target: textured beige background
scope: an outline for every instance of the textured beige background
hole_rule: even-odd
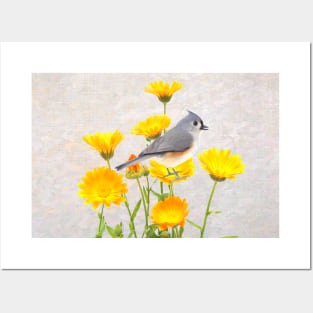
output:
[[[278,173],[278,125],[279,79],[278,74],[33,74],[33,91],[32,130],[33,147],[32,172],[32,206],[33,210],[32,227],[33,237],[93,237],[98,223],[96,213],[79,198],[77,184],[88,170],[105,164],[98,154],[86,145],[81,138],[88,133],[112,131],[118,128],[127,138],[118,146],[112,165],[116,165],[127,159],[129,154],[140,152],[145,145],[143,138],[129,134],[130,129],[139,121],[153,114],[162,114],[163,106],[155,96],[146,93],[142,90],[147,83],[161,79],[165,81],[181,81],[185,87],[175,94],[168,106],[168,114],[172,119],[172,127],[190,109],[201,116],[210,129],[202,135],[199,151],[212,147],[231,149],[233,153],[240,154],[246,166],[246,172],[238,177],[238,181],[228,181],[218,184],[212,204],[212,210],[221,210],[221,214],[208,217],[207,236],[216,237],[235,235],[242,237],[279,237]],[[190,210],[189,218],[199,224],[202,220],[212,183],[208,175],[200,168],[198,159],[194,158],[196,165],[196,174],[186,182],[175,185],[175,193],[187,198]],[[127,226],[128,216],[124,206],[114,207],[105,210],[106,219],[111,226],[122,220]],[[134,181],[127,180],[132,206],[139,199],[139,193]],[[186,236],[198,237],[198,232],[187,224],[185,231]],[[142,227],[143,215],[139,214],[137,220],[138,230]]]

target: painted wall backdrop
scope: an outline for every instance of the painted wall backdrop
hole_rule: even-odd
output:
[[[88,170],[105,165],[104,159],[81,139],[87,134],[119,130],[126,136],[117,148],[111,163],[115,166],[127,160],[131,153],[137,154],[146,146],[143,137],[130,134],[131,128],[139,121],[151,115],[163,113],[163,106],[156,96],[144,92],[144,87],[150,82],[161,80],[171,82],[175,80],[183,83],[183,89],[175,93],[167,106],[167,113],[172,119],[171,128],[190,110],[200,115],[210,129],[202,134],[198,152],[214,147],[226,149],[231,149],[232,153],[240,155],[246,166],[245,173],[237,176],[237,181],[227,180],[218,184],[212,203],[211,209],[221,211],[219,215],[209,215],[207,229],[207,237],[219,237],[232,235],[249,238],[279,237],[279,75],[274,73],[212,73],[190,74],[131,73],[61,74],[39,73],[33,75],[32,86],[32,237],[56,238],[74,237],[72,238],[94,237],[98,221],[95,211],[77,195],[77,185]],[[195,174],[189,180],[175,185],[175,193],[187,199],[190,211],[189,218],[198,223],[202,220],[213,181],[200,167],[198,159],[195,154],[194,160],[196,167]],[[122,221],[127,225],[128,214],[124,206],[113,206],[105,211],[107,223],[114,225]],[[132,208],[140,196],[135,180],[127,180],[129,190],[128,196]],[[196,229],[186,224],[184,236],[198,237],[199,233]],[[144,215],[142,210],[136,219],[139,229],[144,223]]]

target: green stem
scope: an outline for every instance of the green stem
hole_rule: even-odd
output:
[[[182,237],[180,235],[180,228],[178,225],[176,228],[177,238],[178,238]]]
[[[142,201],[144,206],[145,216],[145,228],[149,227],[148,226],[148,217],[147,208],[146,204],[145,199],[142,188],[139,178],[135,179],[137,180],[137,182],[141,195]]]
[[[147,188],[147,212],[149,216],[150,204],[150,185],[149,178],[150,177],[146,176]]]
[[[175,238],[180,238],[181,237],[180,234],[179,225],[175,225],[177,226],[172,227],[172,233],[173,233]]]
[[[169,186],[170,195],[171,197],[175,195],[174,194],[173,184],[169,184],[168,186]]]
[[[162,195],[164,191],[163,188],[163,182],[160,182],[160,192]]]
[[[163,109],[164,112],[164,115],[166,115],[166,108],[167,102],[163,102],[164,111]],[[164,129],[163,134],[167,133],[166,132],[166,129]]]
[[[102,238],[102,234],[101,230],[102,226],[102,222],[106,223],[105,222],[103,213],[104,207],[104,205],[102,205],[101,212],[99,220],[100,220],[99,223],[98,230],[96,234],[96,238]]]
[[[105,160],[107,161],[108,167],[110,170],[111,168],[110,160],[109,159]]]
[[[217,185],[217,181],[214,181],[214,184],[212,188],[211,193],[209,198],[208,203],[205,214],[203,225],[201,229],[200,236],[200,238],[203,238],[206,226],[208,215],[209,217],[210,212],[210,208],[214,192]]]
[[[126,207],[130,218],[130,222],[132,226],[132,230],[133,228],[135,238],[137,238],[137,235],[134,222],[132,218],[131,217],[132,214],[131,213],[129,206],[129,204],[126,194],[124,194],[125,202],[125,207]]]
[[[179,238],[183,238],[182,237],[184,231],[184,229],[181,225],[179,228]]]

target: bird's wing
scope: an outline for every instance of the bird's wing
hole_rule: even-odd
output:
[[[139,156],[148,155],[154,155],[161,154],[167,152],[176,152],[183,151],[188,149],[192,146],[193,142],[193,138],[191,134],[180,129],[174,128],[170,130],[165,134],[157,139],[144,150],[140,154]]]

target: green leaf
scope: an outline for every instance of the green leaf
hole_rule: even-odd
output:
[[[208,215],[217,214],[219,214],[223,212],[221,211],[209,211]]]
[[[131,215],[131,219],[133,222],[138,212],[141,205],[141,200],[142,202],[141,198],[137,203],[134,209],[134,210]]]
[[[240,238],[237,236],[224,236],[221,238]]]
[[[159,201],[163,201],[169,197],[170,197],[170,193],[163,193],[160,198]]]
[[[100,228],[100,232],[102,235],[105,230],[106,226],[104,222],[103,223]]]
[[[193,226],[200,230],[202,230],[202,227],[199,225],[195,223],[190,220],[187,219],[187,222]]]
[[[115,233],[114,229],[111,227],[107,225],[106,224],[106,228],[109,234],[112,238],[118,238],[118,237]]]
[[[158,201],[163,201],[171,195],[168,193],[164,193],[162,194],[158,193],[151,189],[151,191],[158,199]]]
[[[121,238],[123,237],[123,225],[121,221],[120,223],[116,225],[114,229],[114,234],[115,232],[116,237]]]
[[[155,196],[159,198],[159,197],[163,196],[152,189],[151,190],[151,191]]]
[[[158,226],[153,224],[151,226],[150,224],[146,230],[145,229],[146,238],[159,238],[161,237],[154,232],[158,229]]]
[[[171,237],[168,231],[167,230],[159,232],[159,236],[157,237],[162,238],[170,238]]]

